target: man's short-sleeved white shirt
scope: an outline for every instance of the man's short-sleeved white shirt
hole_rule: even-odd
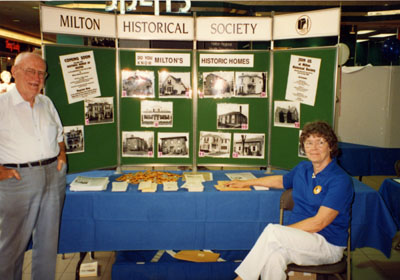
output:
[[[0,164],[13,163],[22,163],[31,162],[54,157],[58,155],[59,151],[59,147],[58,143],[63,141],[63,128],[58,114],[51,100],[46,96],[40,94],[36,95],[33,109],[29,102],[25,101],[21,96],[16,87],[5,93],[0,96]]]

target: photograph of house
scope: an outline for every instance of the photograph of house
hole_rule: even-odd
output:
[[[298,128],[300,123],[300,103],[296,101],[275,101],[274,107],[274,125],[276,126],[289,127]]]
[[[235,72],[235,81],[236,85],[235,90],[235,96],[240,97],[267,97],[266,90],[267,81],[266,80],[266,74],[268,73],[262,72]]]
[[[64,142],[66,146],[66,152],[67,154],[84,152],[84,129],[83,125],[78,125],[76,126],[64,126]]]
[[[153,149],[154,145],[154,131],[122,131],[122,157],[154,157]]]
[[[87,125],[105,123],[110,123],[114,122],[114,114],[113,97],[107,98],[98,98],[86,99],[84,103],[85,111],[85,124]]]
[[[217,106],[217,129],[248,129],[248,123],[249,119],[248,115],[249,109],[249,104],[222,103],[218,103]]]
[[[224,133],[212,132],[200,131],[199,152],[199,156],[216,157],[226,157],[226,158],[230,157],[230,153],[231,133]]]
[[[159,77],[159,98],[167,97],[169,98],[182,97],[186,98],[190,97],[190,72],[174,73],[163,71],[158,73]]]
[[[166,102],[156,101],[143,100],[141,103],[141,127],[173,127],[173,102]]]
[[[136,71],[122,70],[122,97],[155,97],[154,84],[154,71]]]
[[[234,72],[213,72],[209,73],[203,73],[203,93],[204,97],[229,97],[233,95],[234,87]]]
[[[264,152],[265,134],[261,134],[253,133],[250,134],[234,133],[233,157],[242,158],[264,158]]]
[[[189,133],[158,133],[158,157],[182,157],[189,158]]]

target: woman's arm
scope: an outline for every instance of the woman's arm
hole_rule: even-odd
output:
[[[268,176],[260,178],[247,180],[234,180],[230,182],[225,183],[226,187],[241,188],[248,187],[256,185],[258,186],[262,186],[275,188],[282,189],[283,187],[283,176],[281,175],[275,175],[271,176]]]
[[[303,230],[311,233],[318,232],[325,228],[327,226],[336,218],[339,213],[338,211],[331,208],[325,206],[321,206],[315,216],[305,219],[289,226],[295,228]]]

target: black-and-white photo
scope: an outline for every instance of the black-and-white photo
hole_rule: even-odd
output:
[[[249,133],[245,134],[241,133],[234,133],[233,140],[233,147],[232,158],[259,158],[264,159],[264,154],[265,134],[259,133]]]
[[[189,158],[189,133],[158,133],[158,157],[170,157]]]
[[[174,72],[161,71],[158,72],[159,90],[159,98],[191,98],[191,83],[190,72]]]
[[[140,98],[147,97],[155,97],[154,82],[155,81],[154,76],[154,71],[140,71],[122,70],[122,97],[136,97]]]
[[[92,98],[84,100],[85,114],[85,124],[87,125],[107,123],[114,123],[114,114],[113,97],[105,97],[103,98]]]
[[[240,129],[247,130],[249,122],[249,104],[222,103],[218,103],[217,106],[217,129]]]
[[[141,127],[173,127],[173,102],[154,101],[143,100],[141,103]]]
[[[205,131],[200,131],[199,152],[199,157],[219,157],[228,158],[230,157],[231,135],[230,133],[209,132]]]
[[[154,131],[122,131],[122,157],[154,157]]]
[[[300,157],[307,158],[305,151],[301,146],[300,142],[300,138],[302,131],[303,130],[299,130],[299,136],[298,151],[298,156]]]
[[[236,83],[235,92],[235,97],[267,97],[267,72],[235,72],[235,85]]]
[[[203,76],[203,94],[202,92],[203,97],[231,97],[234,92],[234,72],[204,72],[202,78]]]
[[[300,124],[300,103],[296,101],[275,101],[274,108],[274,125],[277,126],[286,127],[299,128]]]
[[[77,125],[75,126],[64,126],[63,131],[64,129],[64,142],[66,146],[66,153],[69,154],[76,153],[80,153],[84,152],[84,126],[82,125]]]

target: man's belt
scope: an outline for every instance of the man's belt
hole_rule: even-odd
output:
[[[48,164],[52,163],[57,160],[57,157],[53,157],[53,158],[41,160],[33,162],[24,163],[16,164],[11,163],[9,164],[3,164],[4,167],[19,168],[31,167],[48,165]]]

